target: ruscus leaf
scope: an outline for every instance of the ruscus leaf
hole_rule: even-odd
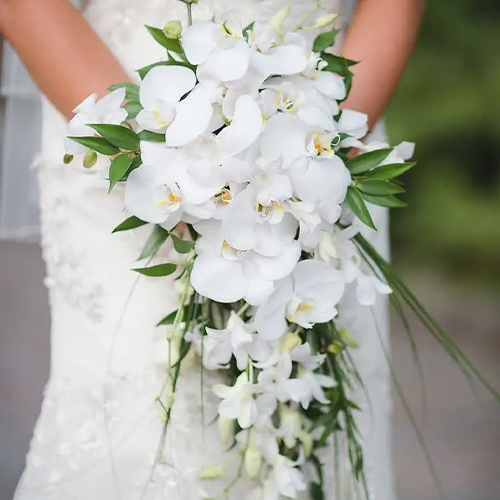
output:
[[[174,234],[170,232],[170,237],[171,237],[174,248],[177,252],[181,254],[185,254],[192,250],[194,248],[195,242],[191,240],[185,240],[181,239]]]
[[[133,100],[131,100],[123,105],[123,107],[127,112],[128,113],[127,117],[128,119],[132,119],[136,118],[139,112],[143,109],[142,106],[139,101]]]
[[[162,61],[151,64],[139,69],[137,71],[141,79],[144,79],[147,74],[148,74],[150,70],[158,66],[173,66],[171,65],[183,66],[193,70],[197,69],[190,64],[182,61],[169,60],[167,61]]]
[[[148,224],[148,223],[142,220],[135,216],[131,216],[116,227],[113,229],[112,233],[114,233],[131,230],[142,226]]]
[[[182,48],[179,41],[177,39],[173,39],[167,38],[163,31],[161,29],[150,26],[146,26],[147,29],[152,36],[155,40],[157,42],[161,45],[168,50],[178,54],[182,54],[183,52]]]
[[[125,88],[126,90],[125,98],[130,101],[139,101],[139,86],[136,84],[128,82],[122,82],[111,85],[108,89],[110,92],[116,90],[120,88]]]
[[[165,317],[159,322],[158,322],[156,326],[162,326],[169,325],[173,324],[178,311],[176,310],[169,314]]]
[[[120,125],[104,124],[89,124],[89,126],[95,130],[99,134],[110,143],[119,148],[130,151],[135,151],[139,149],[140,143],[138,135],[132,130],[126,127]]]
[[[376,180],[369,179],[361,181],[357,184],[358,189],[364,193],[371,195],[390,195],[404,193],[405,189],[401,186],[389,181],[385,180]]]
[[[332,29],[331,31],[320,33],[315,39],[313,45],[313,52],[322,52],[328,48],[334,45],[336,37],[340,30],[336,29]]]
[[[133,271],[137,272],[143,275],[150,277],[163,277],[167,276],[171,274],[176,271],[177,265],[170,263],[164,263],[166,264],[161,264],[148,267],[140,268],[134,268]]]
[[[365,200],[370,203],[380,206],[388,208],[402,208],[408,205],[394,196],[390,195],[382,196],[377,196],[365,194],[363,193],[362,195]]]
[[[78,137],[70,136],[68,138],[80,144],[101,154],[110,156],[119,153],[119,148],[114,145],[105,139],[101,137]]]
[[[112,160],[109,171],[109,181],[110,183],[108,193],[111,192],[114,187],[125,175],[132,164],[133,158],[126,154],[121,154]]]
[[[376,230],[376,228],[366,205],[361,194],[355,187],[349,186],[346,197],[346,201],[349,207],[356,216],[365,224],[372,229]]]
[[[156,142],[165,142],[165,134],[161,134],[153,132],[146,130],[142,130],[144,131],[139,132],[138,136],[141,141]]]
[[[378,165],[385,159],[386,159],[393,149],[383,149],[372,151],[367,153],[361,154],[350,159],[345,163],[351,174],[357,174],[366,172],[374,168]]]
[[[367,176],[371,179],[389,180],[398,177],[412,168],[416,165],[416,162],[407,162],[403,163],[400,163],[383,165],[378,167],[367,173]]]
[[[169,232],[164,229],[159,225],[155,225],[138,259],[141,260],[151,256],[155,255],[167,239],[169,236]]]

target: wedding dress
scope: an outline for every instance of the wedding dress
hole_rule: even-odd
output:
[[[218,402],[210,395],[210,382],[221,374],[206,375],[204,429],[202,424],[200,374],[195,359],[182,373],[165,444],[160,450],[162,423],[155,399],[164,381],[167,352],[164,329],[154,327],[158,320],[176,308],[177,295],[174,283],[165,279],[139,278],[131,271],[147,234],[143,228],[127,233],[111,234],[112,229],[124,219],[122,187],[118,187],[108,196],[103,172],[98,166],[87,170],[76,162],[66,165],[62,161],[66,123],[50,105],[44,104],[41,154],[38,162],[42,221],[42,240],[52,316],[51,372],[40,417],[35,429],[25,470],[15,494],[15,500],[198,500],[214,496],[221,488],[218,480],[199,479],[199,472],[208,466],[229,462],[230,456],[221,443],[216,426],[210,424]],[[358,306],[356,300],[348,297],[341,308],[341,315],[361,344],[354,355],[367,389],[356,396],[362,410],[358,422],[364,436],[365,464],[370,490],[376,500],[393,500],[390,454],[390,407],[387,366],[373,319],[372,311]],[[161,26],[170,19],[184,19],[185,5],[174,0],[90,0],[84,9],[87,19],[130,72],[162,57],[161,49],[150,38],[142,24]],[[223,18],[226,14],[246,20],[267,20],[283,5],[291,5],[294,16],[315,6],[314,0],[201,0],[193,8],[195,19]],[[347,458],[340,468],[340,477],[334,477],[333,450],[326,450],[324,458],[328,500],[350,500],[358,497],[349,478]],[[387,254],[387,224],[385,211],[374,209],[374,220],[380,231],[368,235],[382,254]],[[375,311],[382,338],[387,341],[386,304],[380,299]],[[233,489],[229,498],[249,499],[252,486],[243,479]],[[324,2],[324,11],[334,12],[340,8],[332,1]]]

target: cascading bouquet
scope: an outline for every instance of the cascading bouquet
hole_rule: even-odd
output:
[[[253,23],[243,29],[222,22],[191,23],[183,30],[180,21],[171,21],[162,29],[147,27],[154,39],[166,49],[167,58],[139,70],[141,84],[124,83],[111,86],[109,95],[97,102],[93,95],[76,108],[70,127],[70,153],[82,153],[85,166],[92,167],[99,154],[110,157],[109,190],[119,182],[125,183],[125,205],[131,216],[114,230],[130,230],[146,224],[154,225],[140,258],[152,257],[169,238],[183,263],[164,263],[134,270],[144,275],[158,278],[176,272],[182,290],[179,308],[158,324],[169,325],[168,341],[178,343],[179,358],[169,361],[167,385],[158,399],[167,428],[183,358],[194,347],[205,370],[225,370],[227,384],[214,385],[213,392],[221,399],[218,412],[221,437],[234,445],[242,460],[237,476],[228,483],[224,495],[244,473],[258,483],[258,499],[295,498],[298,492],[309,487],[315,500],[323,498],[322,470],[317,451],[342,435],[344,440],[341,448],[351,464],[353,477],[368,496],[363,468],[362,449],[354,415],[358,408],[350,398],[352,386],[360,382],[349,351],[357,342],[338,322],[338,306],[348,285],[356,287],[358,301],[367,308],[375,303],[377,293],[388,294],[400,314],[403,302],[409,305],[459,365],[486,383],[359,231],[363,224],[376,229],[365,202],[384,207],[405,206],[396,196],[405,191],[396,178],[411,168],[412,145],[366,145],[361,141],[368,131],[366,114],[338,107],[350,90],[353,62],[328,52],[339,30],[331,29],[335,14],[308,19],[288,31],[283,28],[289,9],[283,8],[269,24]],[[307,483],[303,471],[305,463],[317,471],[316,478]],[[302,31],[318,30],[311,48]],[[221,472],[216,467],[204,472],[204,477],[214,477]]]

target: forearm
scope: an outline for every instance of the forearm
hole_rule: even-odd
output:
[[[72,109],[88,95],[95,92],[102,95],[111,83],[128,80],[127,75],[113,55],[88,24],[78,11],[66,0],[0,0],[0,32],[12,45],[23,60],[32,76],[42,91],[66,117],[70,117]]]
[[[351,25],[348,31],[342,53],[347,58],[360,62],[351,68],[354,74],[352,91],[345,103],[345,107],[362,111],[368,114],[371,128],[383,114],[398,83],[415,44],[425,6],[425,0],[358,0],[358,5]]]

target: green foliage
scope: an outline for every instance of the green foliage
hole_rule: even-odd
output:
[[[366,172],[374,168],[378,165],[391,153],[391,149],[381,149],[358,155],[350,159],[345,163],[351,174],[358,174]]]
[[[119,125],[105,124],[89,124],[89,127],[91,127],[107,141],[118,148],[129,151],[135,151],[139,150],[139,137],[134,131],[127,127]]]
[[[149,224],[148,223],[134,216],[131,216],[123,222],[113,229],[112,233],[126,231],[140,227],[144,225]]]
[[[150,277],[163,277],[167,276],[171,274],[176,271],[177,265],[170,263],[166,263],[162,264],[156,265],[150,267],[138,268],[132,270],[141,274]]]
[[[117,156],[112,160],[109,171],[109,179],[110,183],[108,192],[111,192],[116,183],[120,181],[127,173],[132,164],[133,158],[125,153]]]
[[[139,132],[138,136],[141,141],[158,142],[165,142],[165,134],[161,134],[145,130],[144,130],[140,132]]]
[[[347,191],[346,201],[349,207],[356,216],[365,224],[372,229],[376,229],[373,221],[367,207],[359,190],[350,185]]]
[[[119,148],[114,145],[105,139],[101,137],[80,137],[70,136],[68,138],[88,148],[104,155],[110,156],[119,153]]]
[[[157,62],[146,66],[138,70],[137,70],[139,75],[141,79],[144,79],[147,74],[148,74],[150,70],[158,66],[183,66],[193,70],[196,68],[187,62],[178,61],[171,59],[170,60]]]
[[[138,259],[139,260],[154,256],[169,237],[169,232],[164,229],[159,225],[155,225]]]
[[[177,39],[167,38],[166,34],[161,29],[150,26],[146,26],[147,29],[152,36],[155,40],[157,42],[161,45],[168,50],[173,52],[177,54],[183,54],[183,51],[179,41]]]
[[[134,119],[143,108],[139,101],[133,100],[131,100],[123,105],[123,107],[127,112],[127,118],[130,119]]]
[[[123,83],[118,83],[111,85],[108,89],[110,92],[120,88],[125,88],[126,90],[125,99],[132,101],[139,101],[139,85],[128,82],[121,82]]]
[[[334,45],[336,37],[340,30],[336,29],[332,29],[331,31],[325,32],[318,35],[314,41],[313,46],[313,52],[322,52]]]
[[[174,248],[178,253],[183,254],[189,253],[194,247],[195,243],[194,241],[188,240],[183,240],[179,238],[174,234],[170,232],[170,237],[171,237]]]

